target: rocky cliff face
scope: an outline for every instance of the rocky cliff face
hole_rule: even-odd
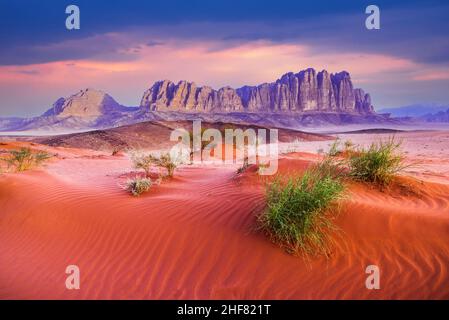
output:
[[[92,89],[85,89],[67,98],[59,98],[48,111],[43,114],[44,117],[52,116],[65,117],[98,117],[113,112],[120,111],[124,108],[116,102],[113,98],[104,92]]]
[[[157,82],[148,90],[144,93],[140,106],[142,110],[151,111],[213,112],[221,113],[234,112],[304,113],[309,112],[333,112],[342,113],[373,114],[374,110],[371,101],[370,95],[365,93],[362,89],[354,89],[349,73],[345,72],[330,74],[324,70],[318,73],[312,68],[295,73],[287,73],[275,82],[262,84],[258,86],[246,86],[236,89],[226,87],[216,90],[208,86],[198,87],[192,82],[181,81],[177,84],[167,80]]]

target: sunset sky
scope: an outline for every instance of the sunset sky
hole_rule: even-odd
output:
[[[45,112],[58,97],[70,95],[86,87],[103,90],[110,94],[121,104],[132,106],[138,105],[143,92],[156,80],[164,79],[193,81],[200,85],[210,85],[215,88],[227,85],[234,87],[274,81],[289,70],[295,72],[310,67],[336,72],[345,70],[351,73],[355,85],[371,93],[375,108],[379,108],[431,102],[449,104],[449,3],[445,1],[318,1],[279,0],[275,1],[249,0],[189,0],[153,1],[127,0],[91,1],[83,0],[61,1],[14,1],[0,0],[0,116],[32,116]],[[370,4],[379,5],[381,12],[381,30],[366,30],[365,25],[365,7]],[[81,13],[81,29],[69,31],[65,28],[65,7],[70,4],[79,5]]]

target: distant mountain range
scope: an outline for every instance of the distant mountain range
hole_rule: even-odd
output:
[[[449,123],[449,108],[445,111],[440,111],[436,113],[431,114],[427,114],[419,118],[423,120],[423,121],[428,122],[445,123]]]
[[[226,87],[216,90],[208,86],[198,87],[193,82],[181,81],[176,84],[167,80],[157,82],[144,93],[139,107],[126,107],[121,105],[106,93],[92,89],[86,89],[66,98],[60,98],[41,116],[30,118],[0,118],[0,131],[26,131],[31,130],[54,131],[71,131],[109,128],[151,120],[190,120],[198,118],[208,121],[223,121],[295,128],[300,126],[351,123],[379,123],[393,121],[387,117],[376,114],[372,105],[370,95],[361,89],[355,89],[348,72],[331,74],[326,71],[317,72],[313,69],[307,69],[296,73],[287,73],[275,82],[262,84],[257,86],[246,86],[236,89]]]
[[[433,114],[437,113],[441,111],[445,111],[449,109],[449,105],[445,105],[435,104],[430,103],[428,104],[417,104],[399,107],[391,108],[384,108],[377,111],[380,113],[388,113],[392,115],[390,116],[397,117],[411,117],[415,118],[422,117],[426,115]]]
[[[30,130],[53,131],[65,131],[69,132],[90,129],[115,127],[123,124],[134,123],[135,119],[134,114],[140,108],[125,107],[116,102],[113,98],[104,92],[92,89],[85,89],[67,98],[59,98],[45,113],[40,116],[29,118],[0,118],[0,130],[5,131],[26,131]]]

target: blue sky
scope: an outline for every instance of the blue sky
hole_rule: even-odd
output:
[[[286,72],[299,70],[310,66],[335,72],[345,69],[351,73],[355,84],[372,93],[374,105],[379,108],[423,102],[449,103],[449,3],[445,1],[300,1],[281,0],[275,1],[250,0],[142,1],[123,0],[97,1],[55,1],[45,0],[12,1],[0,0],[0,116],[19,115],[32,115],[43,111],[60,96],[68,95],[86,87],[94,87],[107,91],[121,103],[128,105],[138,105],[142,93],[152,82],[162,78],[169,78],[176,81],[184,79],[214,86],[253,84],[274,80]],[[381,8],[381,30],[368,30],[364,27],[365,9],[368,4],[375,4]],[[65,7],[70,4],[79,5],[81,12],[81,30],[69,31],[65,28]]]

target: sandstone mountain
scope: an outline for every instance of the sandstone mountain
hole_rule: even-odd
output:
[[[82,90],[75,94],[67,98],[61,98],[56,101],[50,109],[43,114],[44,117],[49,116],[67,117],[71,116],[76,117],[99,117],[109,113],[125,111],[123,107],[119,104],[109,95],[101,91],[87,88],[89,89]]]
[[[351,113],[356,114],[375,114],[371,101],[371,97],[361,89],[354,89],[349,73],[344,71],[336,74],[330,74],[326,71],[317,72],[310,68],[297,73],[287,73],[275,82],[262,84],[257,86],[246,86],[236,89],[226,87],[216,90],[207,86],[199,87],[193,82],[180,81],[176,84],[168,80],[156,82],[151,88],[144,93],[140,106],[142,110],[149,111],[208,112],[216,113],[239,112],[264,113],[293,113],[297,114],[311,112]]]
[[[111,96],[101,91],[93,89],[84,89],[69,97],[65,98],[59,98],[45,113],[40,116],[29,118],[6,118],[0,119],[0,131],[52,131],[67,132],[82,131],[88,129],[108,128],[130,123],[139,122],[133,117],[138,108],[133,108],[125,107],[116,102]]]
[[[331,74],[326,71],[317,72],[312,68],[297,73],[287,73],[275,82],[262,84],[257,86],[246,86],[236,89],[226,87],[216,90],[208,86],[198,87],[193,82],[181,81],[176,84],[166,80],[157,82],[144,94],[139,107],[124,107],[104,92],[92,89],[85,89],[67,98],[60,98],[41,116],[29,118],[0,118],[0,131],[17,132],[17,131],[62,132],[66,133],[96,129],[104,129],[148,121],[180,121],[200,119],[206,122],[219,122],[236,123],[297,129],[303,127],[365,123],[390,123],[395,120],[376,113],[373,108],[370,95],[359,89],[355,89],[348,72]]]

